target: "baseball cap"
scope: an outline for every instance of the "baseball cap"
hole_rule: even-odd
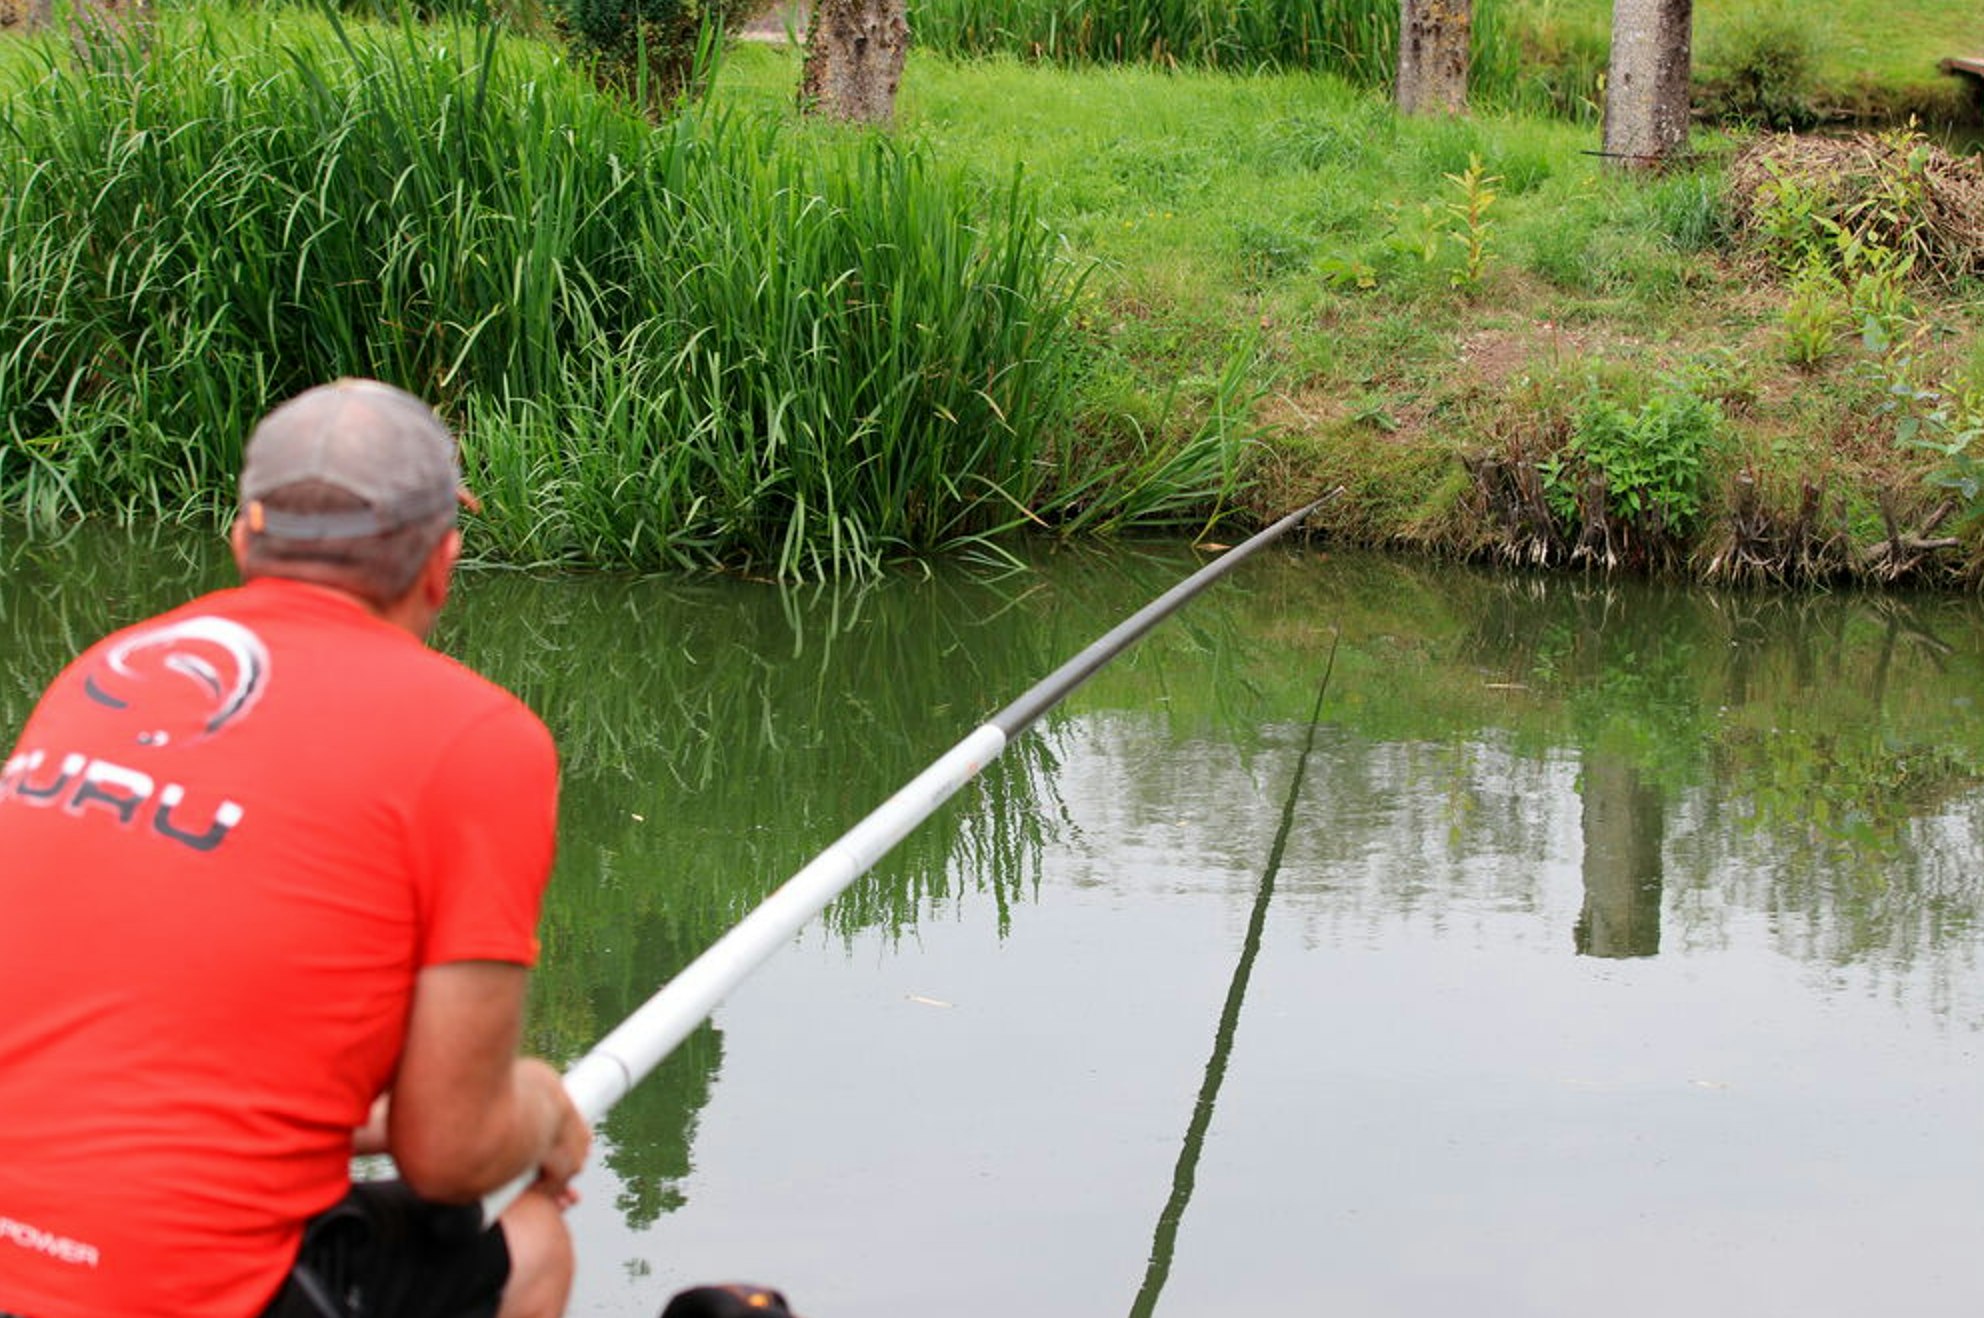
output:
[[[476,509],[480,506],[462,484],[456,439],[430,408],[411,393],[374,380],[345,378],[309,389],[283,403],[261,420],[249,437],[240,484],[241,505],[250,529],[283,539],[308,540],[351,539],[384,533],[452,511],[458,505]],[[275,491],[302,481],[319,481],[353,495],[366,506],[346,511],[300,512],[266,507],[263,500]]]

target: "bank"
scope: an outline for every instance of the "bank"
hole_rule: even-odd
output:
[[[114,115],[79,94],[70,127],[119,141],[118,208],[84,204],[104,183],[83,169],[48,215],[117,215],[69,234],[42,218],[9,234],[17,270],[33,246],[56,259],[9,286],[0,475],[8,508],[42,520],[222,517],[240,433],[270,395],[327,372],[385,373],[434,395],[463,427],[489,509],[474,539],[505,561],[812,575],[997,544],[1007,534],[1160,533],[1218,539],[1341,484],[1318,529],[1343,541],[1511,563],[1793,582],[1976,580],[1967,447],[1984,383],[1974,250],[1943,243],[1939,188],[1965,197],[1976,168],[1899,129],[1843,172],[1870,185],[1834,198],[1820,178],[1739,196],[1753,135],[1703,127],[1683,165],[1656,178],[1624,178],[1598,161],[1589,122],[1482,109],[1461,120],[1400,121],[1380,94],[1316,73],[1248,74],[913,56],[888,141],[795,120],[796,58],[775,46],[734,50],[705,101],[657,131],[586,91],[543,43],[503,40],[503,74],[486,78],[472,29],[426,37],[346,93],[248,98],[189,68]],[[261,44],[239,39],[246,18],[217,9],[199,49],[248,46],[246,82],[333,71],[343,48],[321,18],[286,14]],[[300,168],[291,141],[363,143],[342,165]],[[215,133],[200,156],[162,157],[201,134],[160,130],[190,120]]]

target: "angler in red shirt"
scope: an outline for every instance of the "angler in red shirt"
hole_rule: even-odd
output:
[[[548,731],[516,698],[423,644],[446,597],[461,541],[454,520],[462,493],[454,438],[417,398],[376,382],[347,380],[308,391],[273,411],[250,437],[232,543],[245,581],[106,638],[77,659],[44,693],[0,775],[0,1313],[29,1318],[313,1318],[562,1313],[574,1263],[562,1214],[591,1137],[549,1065],[517,1056],[526,983],[556,827],[556,757]],[[538,1179],[494,1228],[483,1229],[478,1198],[535,1168]],[[351,1185],[353,1151],[390,1151],[403,1182]]]

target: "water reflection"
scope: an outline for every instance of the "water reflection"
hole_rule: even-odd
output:
[[[1529,955],[1550,966],[1646,977],[1689,957],[1726,956],[1760,981],[1759,957],[1792,957],[1822,994],[1866,983],[1937,1028],[1984,1022],[1974,958],[1984,891],[1975,860],[1984,837],[1984,737],[1974,704],[1984,672],[1984,615],[1972,598],[1713,594],[1655,586],[1478,574],[1445,565],[1304,552],[1258,559],[1120,659],[838,902],[816,939],[876,961],[942,945],[954,953],[1051,946],[1084,901],[1145,932],[1085,948],[1098,975],[1138,964],[1167,910],[1194,903],[1248,913],[1260,903],[1263,838],[1273,833],[1331,637],[1342,636],[1330,697],[1275,877],[1270,950],[1329,949],[1340,963],[1409,944],[1420,959],[1385,988],[1406,1014],[1436,991],[1454,1039],[1494,1038],[1505,1056],[1527,1055],[1514,1020],[1537,1003],[1446,986],[1434,954]],[[543,712],[565,755],[562,843],[532,1000],[531,1047],[574,1057],[805,861],[982,718],[1195,565],[1181,547],[1044,552],[1032,571],[1000,577],[949,564],[864,589],[478,572],[465,578],[438,641]],[[42,683],[91,638],[228,579],[218,542],[91,532],[52,548],[0,540],[0,625],[9,655],[0,692],[0,740],[10,741]],[[605,1142],[618,1224],[636,1236],[693,1205],[714,1096],[736,1081],[736,1024],[704,1027],[611,1117]],[[1134,1262],[1189,1249],[1191,1227],[1167,1208],[1155,1243],[1145,1233],[1161,1185],[1128,1188],[1113,1213],[1132,1225]],[[1314,1034],[1323,1030],[1315,985],[1263,974],[1249,991]],[[1328,1017],[1332,1065],[1381,1053],[1390,1016]],[[1164,1138],[1140,1155],[1179,1185],[1177,1123],[1190,1090],[1151,1099]],[[1187,1006],[1144,1027],[1176,1037],[1203,1095],[1205,1012]],[[759,1101],[774,1122],[810,1100],[821,1074],[798,1069]],[[990,1125],[1015,1106],[1025,1077],[976,1097]],[[1219,983],[1248,946],[1235,913]],[[1048,1105],[1054,1136],[1086,1117]],[[1219,1222],[1202,1182],[1192,1221]]]
[[[1618,755],[1599,752],[1586,757],[1581,778],[1584,902],[1573,935],[1578,954],[1607,958],[1647,957],[1659,953],[1665,804],[1660,789],[1643,781],[1631,763]]]
[[[1275,886],[1296,818],[1303,782],[1322,715],[1335,653],[1333,646],[1309,721],[1308,732],[1294,767],[1281,817],[1251,906],[1247,928],[1214,1035],[1214,1042],[1173,1173],[1170,1193],[1159,1214],[1143,1281],[1130,1307],[1131,1318],[1148,1318],[1155,1312],[1174,1261],[1179,1231],[1196,1183],[1197,1172],[1230,1059],[1255,961],[1258,957]]]

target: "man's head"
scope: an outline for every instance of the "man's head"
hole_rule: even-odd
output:
[[[430,409],[411,394],[375,380],[344,379],[300,393],[268,414],[249,437],[240,485],[240,513],[232,534],[243,577],[280,576],[331,586],[358,596],[378,611],[390,611],[415,592],[427,593],[439,554],[439,583],[443,592],[459,541],[454,531],[457,506],[474,504],[462,486],[456,440]]]

